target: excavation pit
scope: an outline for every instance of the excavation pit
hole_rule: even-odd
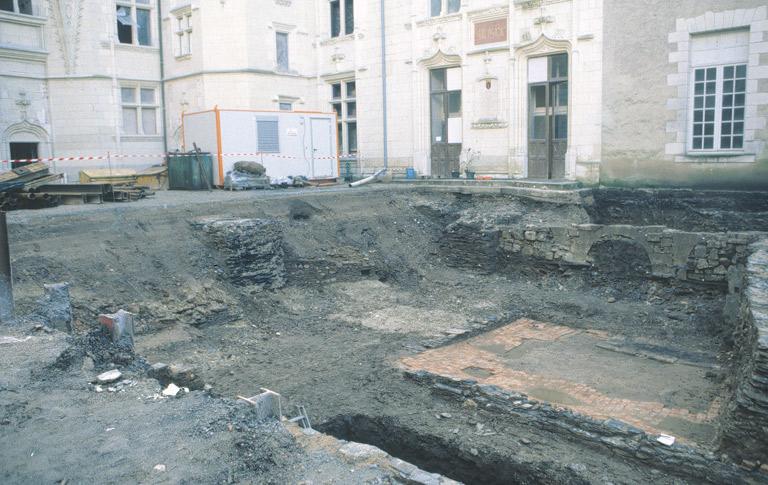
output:
[[[131,400],[134,417],[150,411],[163,426],[130,436],[138,445],[161,431],[184,443],[172,430],[182,428],[203,438],[184,452],[189,459],[206,457],[205,437],[214,432],[226,471],[211,465],[200,481],[300,482],[301,454],[283,438],[262,442],[263,435],[244,435],[242,420],[225,420],[230,398],[255,395],[264,387],[282,394],[288,411],[304,405],[313,423],[337,437],[372,444],[423,469],[470,483],[516,483],[655,482],[663,472],[683,481],[736,481],[765,473],[753,464],[765,462],[759,403],[753,400],[762,364],[749,297],[760,270],[749,270],[756,246],[766,235],[764,194],[726,204],[727,194],[676,194],[666,205],[643,195],[588,190],[557,195],[470,195],[382,185],[356,191],[335,189],[304,193],[158,193],[157,199],[117,209],[84,207],[15,213],[10,217],[17,307],[22,314],[35,312],[43,283],[70,282],[74,333],[85,334],[96,327],[99,314],[125,309],[135,315],[135,351],[151,365],[161,362],[190,369],[214,391],[205,398],[191,391],[196,417],[169,411],[171,404],[146,404],[153,383],[147,374],[128,376],[148,390]],[[16,372],[0,384],[15,393],[0,404],[10,425],[0,427],[0,440],[16,446],[6,481],[88,482],[111,477],[109,469],[81,467],[98,449],[89,438],[113,427],[114,409],[130,405],[116,393],[82,394],[91,367],[110,364],[76,352],[53,370]],[[125,470],[145,461],[140,446],[125,447],[110,443],[127,456],[121,478],[140,482],[145,476]],[[32,453],[56,465],[43,472],[24,461]],[[673,447],[656,441],[661,433],[676,437]],[[82,406],[97,420],[85,419],[73,412]],[[78,449],[65,455],[74,435]],[[18,361],[31,366],[29,356],[19,355]],[[36,447],[43,440],[52,444],[43,451]],[[238,440],[230,450],[227,432]],[[35,403],[61,401],[55,408]],[[64,420],[55,410],[71,409]],[[183,395],[173,406],[186,407]],[[218,408],[216,419],[204,410]]]

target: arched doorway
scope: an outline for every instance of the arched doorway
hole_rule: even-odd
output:
[[[38,125],[24,121],[8,127],[3,134],[2,143],[2,158],[13,160],[26,160],[42,158],[50,156],[49,138],[46,130]],[[5,168],[16,168],[32,162],[12,162],[10,166]]]

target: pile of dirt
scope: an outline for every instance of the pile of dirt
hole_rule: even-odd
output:
[[[96,329],[84,335],[75,335],[70,337],[71,345],[57,358],[51,367],[62,370],[67,370],[85,365],[98,371],[119,368],[135,372],[145,372],[149,367],[147,361],[136,353],[132,345],[124,340],[113,343],[108,333],[103,329]]]

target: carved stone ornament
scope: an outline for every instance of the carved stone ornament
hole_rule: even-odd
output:
[[[83,8],[82,0],[50,0],[49,4],[50,8],[50,15],[54,22],[55,29],[63,59],[66,73],[71,74],[75,72],[79,45],[79,39]]]

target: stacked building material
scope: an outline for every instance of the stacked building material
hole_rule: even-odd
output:
[[[47,165],[43,163],[35,163],[14,169],[8,172],[0,173],[0,210],[7,211],[25,208],[38,208],[53,207],[60,204],[99,203],[106,201],[134,201],[154,194],[148,186],[126,185],[114,185],[107,183],[93,183],[65,184],[57,183],[62,179],[62,174],[51,174]]]

